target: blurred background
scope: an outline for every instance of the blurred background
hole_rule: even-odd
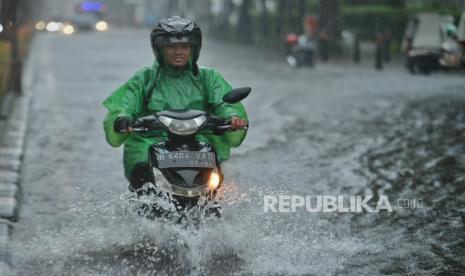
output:
[[[465,28],[459,26],[462,12],[465,8],[465,0],[436,1],[430,0],[403,1],[349,0],[345,1],[337,0],[320,1],[310,0],[287,1],[283,0],[200,0],[196,1],[178,0],[115,0],[109,1],[45,0],[27,1],[2,0],[0,4],[1,14],[0,36],[1,78],[1,99],[10,90],[19,90],[21,62],[27,55],[29,44],[34,33],[40,31],[56,32],[66,35],[72,35],[78,32],[98,31],[103,32],[110,28],[150,28],[161,18],[176,14],[192,18],[200,24],[206,34],[223,40],[255,45],[264,49],[276,49],[282,52],[291,66],[311,65],[317,57],[324,62],[332,58],[350,58],[357,64],[363,56],[363,51],[371,52],[377,60],[375,66],[381,70],[383,61],[388,63],[392,54],[406,53],[412,46],[413,37],[418,24],[412,24],[413,19],[420,14],[433,14],[441,17],[424,19],[432,26],[450,24],[460,29],[457,34],[463,48]],[[430,33],[438,32],[429,28]],[[434,41],[436,45],[441,41]]]
[[[8,72],[11,72],[12,85],[17,88],[20,60],[25,57],[31,36],[36,31],[60,32],[66,35],[71,35],[79,31],[106,31],[109,23],[113,28],[150,28],[161,18],[176,14],[192,18],[198,22],[208,35],[227,40],[252,44],[260,47],[280,49],[290,54],[292,48],[290,44],[296,44],[299,35],[304,34],[315,41],[315,46],[322,60],[349,55],[357,62],[360,57],[360,40],[381,44],[384,58],[388,62],[391,53],[400,53],[409,22],[413,17],[421,13],[431,13],[444,16],[448,22],[458,26],[465,4],[464,0],[435,1],[431,0],[401,1],[349,0],[345,1],[335,0],[322,1],[308,0],[289,1],[281,0],[203,0],[196,1],[176,0],[123,0],[101,1],[47,0],[27,1],[2,0],[0,6],[2,15],[0,28],[2,65],[2,87],[6,86]],[[463,44],[463,26],[459,37]]]

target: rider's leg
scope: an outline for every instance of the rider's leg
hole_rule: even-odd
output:
[[[153,141],[147,141],[141,138],[135,137],[130,137],[125,144],[123,157],[125,178],[130,182],[129,190],[133,191],[136,189],[140,189],[145,183],[153,181],[153,178],[148,159],[148,151],[151,144],[153,144]]]
[[[131,172],[129,179],[130,184],[129,189],[132,191],[134,191],[141,188],[145,183],[152,182],[153,184],[154,180],[153,173],[148,163],[144,162],[140,162],[140,163],[135,164]]]

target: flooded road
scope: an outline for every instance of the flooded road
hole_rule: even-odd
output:
[[[167,221],[151,221],[137,216],[129,203],[129,194],[122,170],[122,150],[109,147],[104,140],[102,121],[106,111],[101,105],[102,100],[139,69],[152,63],[148,32],[124,30],[97,34],[80,34],[70,37],[43,34],[36,37],[29,65],[36,70],[22,180],[23,199],[19,223],[13,233],[11,262],[18,275],[287,275],[431,275],[442,274],[459,275],[465,273],[464,230],[465,198],[464,189],[465,80],[462,75],[440,73],[429,76],[411,76],[399,65],[389,65],[384,72],[376,72],[367,66],[354,67],[350,64],[319,64],[314,69],[293,70],[279,58],[256,49],[224,43],[209,39],[202,50],[200,64],[217,68],[234,87],[252,86],[252,94],[244,102],[249,113],[250,129],[245,141],[225,164],[225,188],[222,220],[206,220],[200,228],[186,227]],[[360,195],[388,196],[394,212],[367,213],[307,212],[304,208],[282,213],[264,212],[264,196]],[[421,208],[395,208],[403,199],[421,201]]]

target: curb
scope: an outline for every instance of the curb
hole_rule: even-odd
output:
[[[17,96],[12,101],[11,112],[7,118],[0,124],[4,131],[0,136],[0,275],[12,275],[9,250],[9,242],[11,233],[18,218],[21,195],[20,178],[22,163],[24,154],[30,96],[32,87],[33,77],[33,67],[31,63],[31,58],[28,58],[23,73],[23,93]]]
[[[20,189],[19,182],[24,149],[27,116],[28,114],[27,109],[29,97],[24,95],[17,98],[14,104],[12,113],[6,123],[6,131],[0,139],[0,243],[8,242],[12,226],[12,222],[17,221],[18,217],[18,211],[20,199]]]

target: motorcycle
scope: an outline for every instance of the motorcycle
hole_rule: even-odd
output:
[[[310,38],[303,34],[299,36],[294,34],[290,34],[286,36],[286,42],[288,46],[288,54],[286,58],[287,62],[293,67],[298,68],[304,66],[313,66],[314,62],[314,57],[316,49],[316,44],[315,39]]]
[[[448,34],[446,30],[448,25],[453,25],[447,17],[443,17],[437,14],[417,14],[409,23],[405,32],[403,47],[406,53],[406,65],[409,71],[413,74],[419,73],[428,74],[433,70],[448,69],[461,69],[465,68],[465,58],[462,52],[461,46],[454,34]]]
[[[231,131],[231,125],[223,118],[214,115],[210,112],[188,109],[181,110],[169,110],[158,112],[153,115],[140,118],[136,121],[132,131],[141,134],[150,136],[150,132],[162,129],[166,130],[168,134],[167,140],[150,146],[148,152],[149,165],[153,173],[153,183],[148,183],[135,193],[139,197],[144,196],[150,198],[157,198],[157,200],[142,204],[139,213],[150,218],[161,217],[172,218],[177,215],[179,219],[188,211],[197,207],[202,209],[206,215],[221,216],[221,207],[218,203],[218,199],[224,178],[219,161],[214,148],[211,144],[199,141],[195,139],[196,134],[205,134],[222,135],[227,131]],[[245,87],[232,90],[222,98],[223,102],[214,107],[212,111],[223,104],[228,103],[237,103],[249,95],[251,88]],[[166,208],[164,203],[168,203],[172,208]]]

